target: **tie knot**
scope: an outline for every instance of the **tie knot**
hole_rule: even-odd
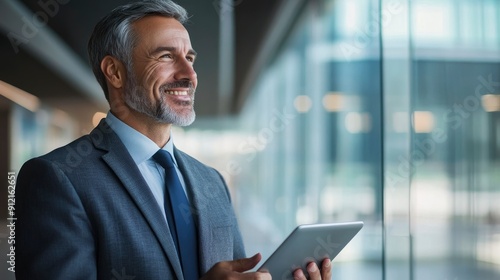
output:
[[[153,156],[153,159],[158,163],[165,169],[174,167],[174,163],[172,157],[169,152],[166,151],[162,149],[158,150]]]

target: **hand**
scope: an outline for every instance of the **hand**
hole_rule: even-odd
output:
[[[332,275],[331,272],[331,263],[330,259],[327,258],[322,261],[322,268],[323,269],[319,270],[315,262],[310,262],[307,266],[307,271],[309,274],[309,279],[312,280],[318,280],[325,279],[330,280]],[[305,280],[307,279],[304,274],[302,270],[303,269],[296,269],[293,274],[295,280]]]
[[[226,261],[220,262],[216,264],[201,278],[202,280],[221,279],[256,279],[260,280],[271,279],[271,275],[265,272],[261,272],[243,273],[246,271],[253,268],[254,266],[258,264],[262,257],[259,253],[250,258],[246,258],[230,261]]]

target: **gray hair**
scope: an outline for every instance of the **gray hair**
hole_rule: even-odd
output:
[[[103,89],[106,98],[109,102],[109,95],[105,77],[100,67],[101,61],[105,56],[110,55],[120,60],[127,68],[127,72],[131,67],[131,54],[136,42],[136,37],[132,28],[132,23],[140,19],[150,15],[158,15],[176,19],[183,25],[188,19],[187,11],[179,5],[169,0],[146,0],[132,3],[117,7],[99,21],[95,27],[88,43],[88,54],[92,69],[97,80]]]

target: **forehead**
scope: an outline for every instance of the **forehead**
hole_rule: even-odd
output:
[[[183,25],[175,19],[161,16],[148,16],[134,22],[132,26],[137,39],[136,47],[144,44],[151,45],[155,45],[167,43],[171,43],[182,44],[190,48],[191,44],[189,34]]]

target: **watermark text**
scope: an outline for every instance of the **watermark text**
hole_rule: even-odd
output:
[[[7,238],[9,246],[7,256],[8,270],[15,273],[15,223],[17,218],[14,217],[15,213],[15,198],[16,174],[13,172],[8,172],[7,176],[8,184],[8,200],[7,204],[9,217],[7,219],[8,223],[7,226],[9,229],[9,233]]]

